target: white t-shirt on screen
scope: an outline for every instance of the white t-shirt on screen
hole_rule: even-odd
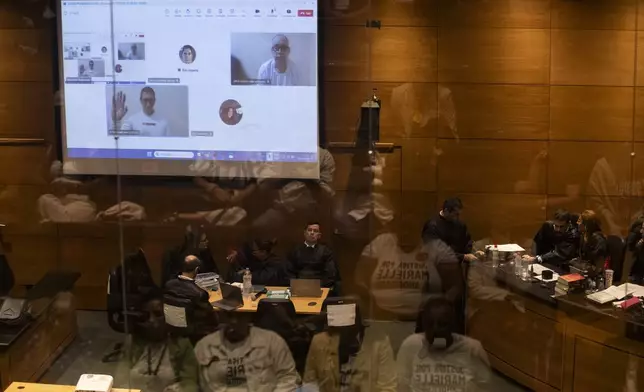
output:
[[[297,86],[299,83],[299,76],[297,68],[294,62],[289,59],[287,61],[287,68],[285,72],[281,73],[275,69],[275,59],[270,59],[261,65],[258,72],[258,79],[265,79],[270,80],[270,85],[285,86]]]
[[[150,136],[154,137],[169,136],[170,134],[167,120],[161,118],[157,112],[155,112],[150,116],[141,111],[124,120],[119,130],[126,131],[135,130],[140,132],[139,136]]]

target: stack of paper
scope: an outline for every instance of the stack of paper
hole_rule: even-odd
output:
[[[614,301],[622,299],[628,295],[633,293],[630,283],[627,292],[627,284],[623,284],[619,286],[612,286],[602,291],[591,294],[587,296],[588,299],[598,303],[603,304]]]
[[[500,245],[496,245],[498,249],[499,252],[523,252],[526,250],[517,244],[502,244]],[[495,247],[493,246],[495,245],[488,245],[487,244],[486,249]]]

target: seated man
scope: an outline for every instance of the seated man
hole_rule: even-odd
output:
[[[222,329],[203,338],[195,347],[195,354],[198,367],[198,377],[202,391],[235,391],[280,392],[295,391],[298,377],[294,361],[287,345],[281,337],[274,332],[251,326],[252,314],[233,312],[224,312],[224,325]],[[180,375],[188,379],[196,378],[194,373]]]
[[[536,234],[534,238],[534,245],[533,252],[535,256],[526,256],[532,262],[547,263],[553,265],[560,265],[566,263],[578,255],[579,234],[576,226],[571,220],[570,212],[560,209],[555,212],[553,220],[545,222]]]
[[[209,294],[195,283],[195,279],[198,273],[201,262],[195,255],[187,255],[184,260],[181,274],[165,283],[165,294],[178,298],[190,299],[194,307],[195,330],[197,336],[204,336],[217,329],[218,323],[218,318],[217,313],[209,302]]]
[[[228,257],[228,262],[232,264],[228,280],[232,282],[242,282],[244,270],[249,269],[252,275],[252,281],[253,285],[279,286],[288,286],[289,284],[286,263],[279,257],[272,252],[275,240],[256,239],[248,243],[245,243],[240,249],[232,252]]]
[[[295,247],[288,256],[288,272],[291,278],[314,279],[320,279],[322,288],[324,287],[336,289],[339,282],[339,278],[332,250],[326,245],[319,243],[321,236],[320,225],[316,222],[311,222],[307,224],[304,233],[304,241]]]

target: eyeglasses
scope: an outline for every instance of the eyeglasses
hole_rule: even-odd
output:
[[[272,48],[272,50],[277,52],[278,51],[289,51],[290,49],[291,48],[287,45],[274,45]]]

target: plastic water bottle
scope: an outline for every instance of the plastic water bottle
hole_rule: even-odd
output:
[[[252,294],[253,290],[252,285],[252,275],[249,269],[248,268],[244,270],[243,279],[242,292],[243,296],[248,297]]]
[[[495,244],[492,250],[492,264],[493,268],[497,268],[499,265],[499,254],[498,245]]]

